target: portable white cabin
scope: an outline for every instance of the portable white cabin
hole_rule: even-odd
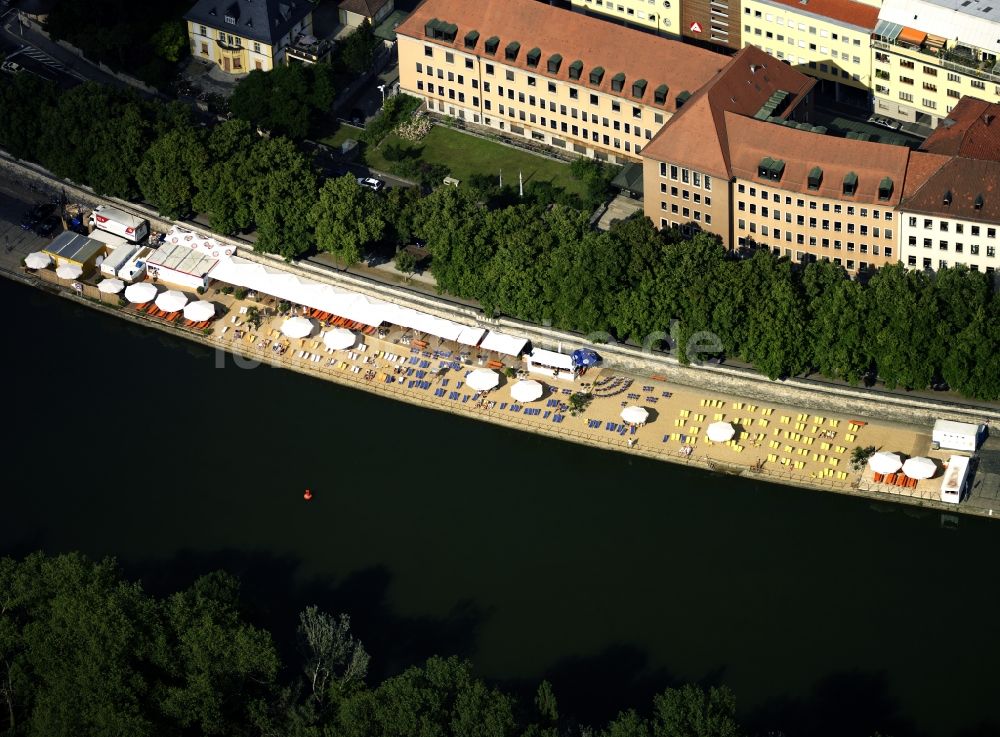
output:
[[[944,420],[937,420],[933,428],[932,439],[940,448],[972,452],[976,451],[980,425]]]

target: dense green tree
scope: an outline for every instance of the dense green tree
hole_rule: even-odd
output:
[[[608,725],[607,728],[600,733],[601,737],[650,737],[650,727],[648,721],[642,717],[634,710],[630,710],[619,713]]]
[[[681,688],[669,688],[654,698],[654,708],[652,737],[739,737],[741,731],[735,717],[735,698],[727,688],[710,687],[707,691],[697,686],[687,685]]]
[[[827,376],[857,383],[872,364],[865,345],[866,307],[865,292],[859,282],[850,280],[842,267],[829,261],[819,261],[808,265],[805,269],[802,279],[807,320],[804,338],[812,367]]]
[[[385,681],[372,692],[361,692],[343,704],[339,716],[342,733],[347,737],[501,737],[514,734],[515,724],[511,698],[499,691],[491,688],[472,675],[470,663],[452,657],[447,659],[435,657],[430,659],[421,667],[411,667],[401,674]]]
[[[335,95],[332,72],[327,65],[312,65],[290,64],[277,66],[269,71],[253,70],[239,83],[229,101],[229,109],[235,116],[268,130],[276,135],[282,135],[297,139],[304,138],[309,132],[313,118],[329,111]]]
[[[935,374],[931,344],[937,335],[936,324],[937,319],[933,283],[924,272],[907,270],[905,266],[899,263],[882,267],[871,279],[868,285],[869,308],[866,333],[868,350],[876,363],[878,375],[890,389],[899,386],[914,389],[923,389],[929,385]]]
[[[3,75],[0,81],[0,109],[4,110],[0,118],[0,145],[11,154],[21,159],[39,160],[38,143],[44,129],[45,121],[49,116],[44,112],[54,108],[57,104],[59,94],[55,85],[33,74],[20,74],[12,76]]]
[[[153,51],[157,56],[166,61],[175,63],[188,53],[189,43],[187,31],[184,22],[178,19],[173,19],[163,22],[149,40]]]
[[[746,337],[742,352],[744,357],[772,379],[801,372],[809,365],[802,328],[805,314],[790,261],[776,259],[768,252],[760,250],[750,259],[743,262],[738,285],[733,283],[734,297],[738,294],[742,303],[736,307],[744,312]]]
[[[1000,300],[995,294],[987,307],[979,306],[969,320],[967,325],[951,338],[942,367],[942,376],[953,389],[973,398],[995,401],[1000,398],[1000,333]]]
[[[162,665],[170,676],[160,695],[160,709],[184,729],[197,729],[200,735],[238,735],[244,733],[255,711],[273,697],[274,681],[279,667],[277,655],[269,633],[242,622],[239,610],[239,583],[228,574],[216,573],[199,578],[188,590],[174,594],[165,604],[165,616],[171,657]]]
[[[374,60],[375,52],[380,43],[374,34],[374,29],[366,18],[355,30],[340,42],[339,61],[347,71],[357,74],[362,74],[370,68]]]
[[[463,297],[479,298],[486,290],[484,273],[493,253],[493,246],[484,235],[486,211],[476,200],[473,194],[461,188],[441,187],[420,201],[414,212],[414,234],[424,239],[432,256],[431,269],[439,290]]]
[[[49,737],[89,734],[147,735],[155,733],[147,703],[151,687],[145,675],[150,663],[164,657],[154,604],[138,585],[122,582],[112,561],[93,564],[76,554],[49,558],[37,553],[17,564],[7,560],[0,567],[0,642],[9,679],[4,691],[12,732]]]
[[[514,315],[537,321],[545,317],[542,283],[546,269],[547,254],[552,250],[551,233],[541,216],[541,210],[533,207],[517,206],[487,213],[481,237],[490,245],[493,254],[484,271],[485,288],[478,298],[487,314],[499,314]]]
[[[156,207],[159,213],[171,219],[185,218],[191,211],[195,192],[195,179],[208,165],[208,152],[196,128],[180,128],[166,133],[151,144],[136,172],[136,179],[144,198]]]
[[[257,228],[255,248],[259,251],[281,255],[287,259],[301,255],[312,248],[313,236],[309,221],[310,213],[317,199],[316,178],[308,161],[287,138],[261,140],[255,144],[240,168],[241,180],[246,182],[250,205]]]
[[[339,259],[349,265],[359,262],[368,247],[382,239],[386,231],[386,222],[384,214],[384,199],[370,190],[359,185],[353,176],[347,175],[339,178],[326,180],[320,190],[319,195],[309,214],[309,221],[315,230],[316,243],[319,249],[333,254]]]

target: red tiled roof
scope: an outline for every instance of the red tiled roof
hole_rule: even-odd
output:
[[[989,222],[1000,222],[1000,161],[982,160],[954,157],[936,171],[914,194],[903,201],[900,209],[939,216]],[[952,194],[950,204],[945,205],[945,195],[948,191]],[[975,203],[978,197],[982,197],[982,207],[976,208]]]
[[[785,117],[815,84],[814,80],[753,46],[748,46],[741,50],[717,76],[689,100],[642,151],[642,157],[686,165],[719,177],[729,177],[729,138],[726,132],[726,111],[745,116],[754,116],[775,92],[781,90],[791,93],[785,110],[779,117]],[[769,129],[769,135],[778,135]]]
[[[922,144],[920,149],[929,152],[978,159],[1000,161],[1000,105],[992,104],[977,98],[965,96]]]
[[[951,157],[944,155],[924,152],[918,150],[911,151],[902,195],[903,199],[911,196],[925,184],[928,180],[932,176],[946,164],[950,161]]]
[[[805,12],[861,27],[870,30],[874,28],[878,21],[879,8],[871,5],[853,0],[809,0],[805,3],[800,0],[767,0],[772,3],[786,6],[800,12]]]
[[[727,112],[726,121],[732,155],[731,175],[750,180],[757,179],[758,166],[764,158],[780,159],[786,164],[780,182],[775,184],[783,189],[853,202],[892,205],[899,202],[903,189],[909,151],[906,147],[837,137],[782,126]],[[844,179],[850,172],[857,175],[857,189],[854,197],[844,198],[842,192]],[[808,190],[808,173],[818,165],[823,174],[819,190]],[[888,176],[893,182],[892,194],[888,200],[879,200],[878,192],[881,181]]]
[[[667,84],[669,89],[663,109],[669,112],[676,109],[675,97],[684,90],[693,93],[711,79],[728,61],[727,57],[710,51],[623,27],[533,0],[424,0],[396,30],[397,35],[425,40],[425,24],[433,19],[456,25],[458,32],[453,42],[435,38],[434,43],[491,58],[484,50],[485,40],[496,35],[500,40],[495,56],[498,63],[632,100],[653,104],[654,92],[661,84]],[[569,80],[569,67],[576,59],[583,62],[583,70],[579,80]],[[505,47],[513,41],[521,44],[515,61],[505,60]],[[606,70],[599,85],[590,85],[588,73],[597,66]],[[537,67],[528,67],[526,54],[537,46],[542,54]],[[643,96],[639,99],[632,96],[632,83],[641,79],[648,81]],[[562,58],[558,73],[548,74],[547,61],[556,53]],[[612,78],[620,73],[626,74],[623,90],[618,94],[611,89]],[[473,50],[464,47],[464,36],[473,29],[480,34]]]

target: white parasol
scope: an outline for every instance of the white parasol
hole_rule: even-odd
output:
[[[868,462],[869,466],[874,472],[883,474],[892,473],[899,471],[903,464],[901,458],[896,454],[885,451],[881,451],[876,453],[870,457]]]
[[[125,285],[122,280],[115,278],[103,279],[98,285],[98,288],[100,292],[108,294],[116,294],[125,289]]]
[[[645,408],[633,405],[623,409],[620,415],[623,420],[627,423],[636,425],[644,423],[648,420],[649,413]]]
[[[914,457],[906,460],[902,465],[902,470],[905,475],[911,478],[918,479],[931,479],[937,472],[937,467],[932,459],[924,457]]]
[[[327,331],[323,336],[323,342],[329,348],[336,350],[351,348],[356,343],[356,335],[352,331],[341,328],[336,328]]]
[[[168,290],[158,295],[155,301],[156,306],[161,310],[168,313],[176,312],[184,308],[188,301],[188,297],[183,293],[177,290]]]
[[[710,440],[716,442],[725,442],[732,439],[735,434],[735,427],[730,423],[721,421],[710,424],[707,429],[707,435]]]
[[[494,388],[500,383],[500,376],[494,371],[489,369],[482,368],[471,371],[466,380],[466,384],[476,390],[482,391]]]
[[[210,301],[198,300],[200,301],[191,302],[184,306],[183,312],[184,318],[196,322],[206,321],[212,319],[216,313],[215,305]]]
[[[157,289],[155,285],[149,282],[140,282],[126,287],[124,294],[126,299],[130,302],[136,304],[142,304],[147,303],[154,299],[157,293]]]
[[[513,385],[511,389],[511,396],[514,400],[522,402],[531,402],[539,399],[545,394],[545,386],[536,380],[522,380]]]
[[[286,336],[290,338],[303,338],[311,334],[314,328],[313,322],[304,317],[298,316],[287,319],[283,324],[280,331]]]
[[[56,274],[60,279],[71,280],[77,279],[82,275],[83,271],[80,266],[72,264],[63,264],[56,269]]]
[[[32,252],[24,260],[27,268],[37,270],[46,268],[51,264],[52,260],[50,256],[43,252]]]

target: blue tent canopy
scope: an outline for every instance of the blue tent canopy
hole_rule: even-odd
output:
[[[580,348],[572,352],[572,360],[575,366],[591,366],[600,362],[600,356],[593,350]]]

